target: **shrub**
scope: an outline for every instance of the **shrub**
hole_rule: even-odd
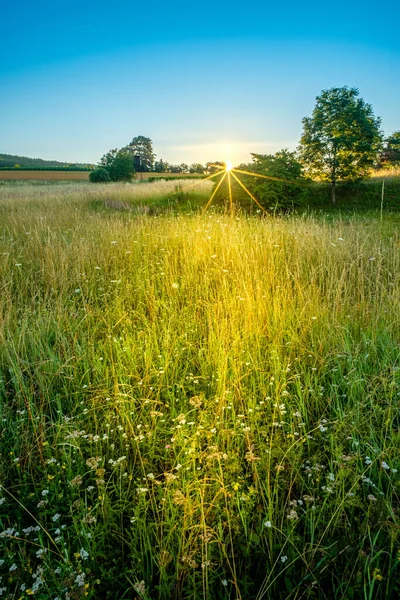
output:
[[[89,180],[93,183],[100,183],[107,182],[111,181],[110,175],[108,171],[104,168],[100,167],[91,172],[89,175]]]

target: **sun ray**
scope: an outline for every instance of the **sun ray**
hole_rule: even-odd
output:
[[[293,184],[298,185],[306,185],[306,183],[298,181],[289,180],[275,177],[258,174],[238,169],[232,169],[234,172],[252,176],[253,177],[259,178],[263,178],[269,180],[277,181],[285,183]]]
[[[221,173],[226,173],[225,169],[221,170],[208,176],[204,178],[200,178],[194,183],[187,186],[182,186],[181,190],[185,191],[191,188],[201,184],[203,182],[209,179],[211,179],[217,176],[223,174]]]
[[[233,202],[232,195],[231,178],[231,174],[230,169],[227,169],[228,179],[229,200],[230,202],[230,210],[231,216],[233,213]]]
[[[206,212],[212,201],[214,197],[225,178],[228,172],[224,171],[224,175],[223,176],[217,185],[217,186],[212,194],[203,211],[203,215]]]
[[[232,170],[232,172],[231,170],[232,175],[239,184],[249,196],[259,207],[263,212],[265,214],[267,214],[264,208],[258,201],[255,197],[246,187],[239,179]]]

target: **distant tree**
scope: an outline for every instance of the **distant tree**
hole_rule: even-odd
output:
[[[110,169],[119,151],[116,147],[102,156],[99,163],[100,166],[108,170]]]
[[[202,164],[198,163],[194,163],[190,165],[189,169],[189,173],[198,174],[203,174],[205,170],[204,166]]]
[[[123,150],[130,154],[132,156],[140,156],[142,160],[143,169],[146,171],[152,171],[155,160],[156,155],[154,154],[152,142],[150,138],[143,136],[135,136],[132,140]]]
[[[334,204],[336,200],[335,187],[337,182],[354,181],[367,178],[370,174],[370,170],[377,158],[382,144],[382,133],[380,129],[381,119],[374,116],[371,105],[364,102],[356,88],[345,87],[333,88],[323,91],[316,99],[316,104],[311,117],[303,118],[303,131],[299,148],[301,159],[308,175],[331,182],[331,199]]]
[[[110,175],[107,169],[103,168],[104,167],[100,167],[90,172],[89,176],[89,180],[93,183],[102,183],[111,181]]]
[[[169,172],[174,173],[181,173],[182,171],[181,165],[176,165],[170,164],[169,167]]]
[[[165,173],[169,171],[169,163],[160,159],[159,161],[155,161],[153,167],[153,171],[156,172]]]
[[[225,162],[219,161],[213,161],[211,162],[207,162],[205,166],[205,168],[206,172],[210,172],[211,173],[215,171],[220,171],[220,170],[225,168]]]
[[[123,149],[122,150],[112,149],[101,158],[100,162],[100,166],[108,172],[109,176],[112,181],[127,181],[131,180],[135,172],[133,166],[133,160],[131,155]]]
[[[381,165],[385,167],[396,166],[400,163],[400,131],[394,131],[391,135],[387,137],[385,141],[385,145],[380,156],[380,161]]]

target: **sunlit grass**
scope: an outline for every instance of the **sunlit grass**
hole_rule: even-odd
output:
[[[390,222],[359,218],[327,222],[313,218],[251,219],[214,214],[179,216],[129,213],[118,204],[152,203],[151,199],[175,192],[176,181],[128,186],[79,186],[0,188],[0,421],[2,425],[0,475],[1,563],[3,597],[80,598],[243,598],[395,598],[398,588],[399,399],[400,259],[398,231]],[[202,191],[206,203],[211,187]]]

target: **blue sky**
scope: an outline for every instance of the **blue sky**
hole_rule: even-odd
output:
[[[235,3],[225,1],[196,3],[142,1],[49,3],[24,1],[3,6],[0,23],[0,152],[63,160],[96,162],[108,149],[125,145],[137,134],[151,137],[157,155],[171,162],[187,162],[230,159],[237,162],[250,160],[250,152],[269,153],[284,147],[295,148],[301,134],[301,118],[311,114],[317,96],[322,89],[345,85],[359,88],[361,95],[381,118],[385,133],[400,129],[400,3],[388,0],[381,9],[376,3],[338,0],[334,3],[265,2]]]

